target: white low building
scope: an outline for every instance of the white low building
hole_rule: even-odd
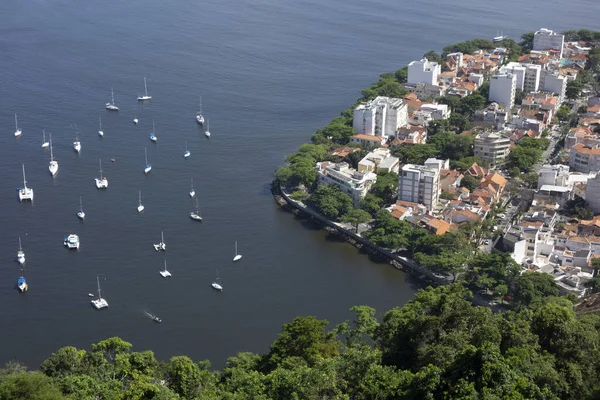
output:
[[[417,61],[413,61],[408,64],[408,72],[407,83],[410,85],[420,83],[432,85],[438,85],[438,77],[441,72],[441,67],[437,62],[433,62],[429,61],[425,58],[421,60]]]
[[[368,191],[376,181],[377,175],[371,172],[365,173],[361,173],[354,169],[344,162],[335,164],[326,162],[316,164],[319,170],[318,181],[319,185],[324,184],[330,185],[331,184],[338,186],[343,192],[348,194],[353,200],[354,206],[358,206],[362,198],[364,198]]]

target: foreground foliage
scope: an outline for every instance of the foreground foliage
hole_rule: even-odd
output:
[[[497,399],[590,399],[600,396],[596,377],[599,371],[600,317],[593,315],[576,317],[571,301],[544,292],[529,308],[497,315],[487,308],[473,306],[469,300],[470,292],[458,284],[420,291],[413,301],[384,313],[381,324],[375,317],[375,310],[366,306],[352,307],[356,317],[339,325],[332,331],[327,329],[328,322],[314,317],[298,317],[283,326],[280,334],[266,354],[241,353],[228,359],[223,371],[211,371],[209,362],[195,362],[185,356],[175,356],[165,363],[157,361],[151,351],[134,352],[131,344],[115,337],[94,344],[89,351],[64,346],[42,363],[40,371],[28,372],[18,364],[10,364],[0,371],[0,399],[252,399],[461,399],[474,398]]]

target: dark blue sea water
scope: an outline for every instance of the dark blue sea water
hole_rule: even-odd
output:
[[[382,311],[410,300],[416,287],[403,273],[373,262],[348,245],[329,241],[323,233],[299,222],[275,206],[268,189],[273,169],[322,125],[353,101],[382,72],[395,70],[432,49],[476,36],[490,38],[500,30],[513,38],[542,26],[557,30],[595,27],[600,5],[596,0],[577,0],[569,2],[452,0],[419,2],[335,0],[270,1],[266,0],[207,2],[142,0],[121,1],[3,0],[0,9],[0,363],[16,358],[33,367],[64,344],[84,347],[114,334],[134,343],[136,350],[153,349],[162,360],[180,353],[219,364],[239,351],[265,352],[283,324],[297,315],[315,315],[336,324],[348,318],[351,305],[368,304]],[[42,129],[52,133],[59,172],[53,180],[48,171],[49,151],[41,149]],[[36,191],[34,204],[19,204],[15,188],[21,186],[21,163],[25,163],[29,185]],[[87,294],[95,289],[98,275],[110,309],[99,312],[91,308]],[[200,225],[187,217],[195,204],[188,196],[190,177],[194,182],[205,221]],[[213,137],[207,141],[194,119],[200,94]],[[70,232],[81,236],[80,252],[68,252],[61,241]],[[94,185],[101,157],[109,189],[99,192]],[[134,99],[142,90],[145,75],[154,100],[141,105]],[[22,272],[15,261],[19,235],[28,260]],[[112,85],[120,112],[111,114],[104,109]],[[29,280],[30,292],[21,296],[14,287],[21,273]],[[161,255],[152,250],[163,229],[169,252]],[[210,285],[218,270],[225,289],[223,293],[212,292]],[[164,281],[158,273],[166,257],[174,278]],[[70,146],[78,131],[84,149],[78,156]],[[14,139],[14,112],[18,113],[23,137]],[[137,215],[137,192],[142,189],[146,211]],[[235,239],[244,258],[238,263],[231,263]],[[163,324],[154,324],[144,316],[145,309],[162,317]],[[154,170],[144,177],[144,146]],[[86,221],[78,221],[79,196],[83,197]],[[147,140],[155,120],[158,144]],[[104,139],[97,136],[99,115],[103,119]],[[193,156],[183,160],[186,139]],[[138,126],[131,123],[135,114],[141,120]]]

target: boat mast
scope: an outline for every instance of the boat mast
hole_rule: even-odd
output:
[[[52,145],[51,132],[49,135],[50,148],[51,156],[51,162],[55,161],[53,159],[53,149]]]
[[[101,160],[99,157],[100,176],[100,180],[102,180],[103,174],[101,164]]]
[[[19,235],[19,251],[22,252],[22,249],[21,238]]]
[[[167,267],[166,258],[164,261],[165,270],[163,271],[167,272]]]
[[[199,96],[199,113],[202,114],[202,103],[201,96]]]
[[[99,130],[102,130],[101,122],[101,118],[99,115]]]
[[[18,130],[18,126],[17,117],[17,113],[15,113],[15,126],[17,132]]]
[[[139,204],[140,206],[142,202],[141,199],[141,191],[139,191]]]
[[[148,96],[147,88],[146,77],[144,77],[145,91],[145,96]]]
[[[25,175],[24,164],[22,164],[23,176],[23,185],[25,189],[27,188],[26,183],[26,179]]]
[[[239,255],[238,254],[237,249],[237,241],[235,241],[235,256]]]
[[[97,277],[98,291],[98,298],[101,299],[101,291],[99,281],[98,275]]]
[[[82,205],[82,198],[80,195],[80,211],[83,212]]]

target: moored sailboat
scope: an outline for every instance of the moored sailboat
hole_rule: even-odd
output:
[[[108,307],[108,303],[105,299],[101,297],[101,290],[99,282],[99,278],[97,276],[98,294],[98,299],[95,299],[91,301],[92,305],[97,309],[99,310]]]
[[[49,170],[52,176],[53,176],[57,173],[58,167],[58,163],[53,157],[53,150],[51,134],[50,135],[50,153],[51,159],[49,163]]]

